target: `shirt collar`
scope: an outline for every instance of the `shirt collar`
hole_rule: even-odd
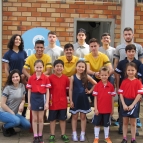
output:
[[[41,80],[45,79],[44,78],[44,74],[42,72],[42,74],[38,80],[40,79]],[[33,74],[35,80],[37,80],[36,73]]]
[[[86,48],[86,41],[83,45],[79,45],[78,41],[77,44],[77,48]]]
[[[132,61],[129,62],[133,62],[136,61],[135,57]],[[125,58],[126,62],[128,62],[130,61],[126,58],[128,57]]]
[[[101,80],[100,81],[100,85],[101,83],[102,87],[109,87],[110,85],[109,80],[106,85],[103,84]]]
[[[75,56],[72,56],[72,60],[69,62],[66,57],[65,55],[64,59],[65,63],[75,63],[75,58],[76,60]]]

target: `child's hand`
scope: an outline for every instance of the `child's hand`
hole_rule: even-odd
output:
[[[95,109],[95,115],[98,115],[99,114],[98,109]]]
[[[19,107],[19,112],[23,112],[24,106],[23,108],[23,104],[20,104]]]
[[[45,104],[44,106],[44,110],[48,110],[49,108],[49,104]]]
[[[85,90],[86,94],[90,94],[91,93],[89,89],[88,91],[87,87]]]
[[[129,111],[133,109],[135,107],[131,104],[132,105],[128,106],[128,109]]]
[[[28,103],[28,109],[31,110],[31,105],[32,104]]]
[[[72,102],[70,102],[70,107],[73,108],[74,108],[74,103]]]
[[[128,106],[125,104],[123,107],[124,110],[127,111],[128,111]]]

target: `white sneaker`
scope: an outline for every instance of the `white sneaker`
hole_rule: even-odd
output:
[[[72,135],[72,139],[75,143],[76,141],[77,143],[78,139],[77,135]]]
[[[85,140],[85,135],[80,135],[80,142],[84,142]]]

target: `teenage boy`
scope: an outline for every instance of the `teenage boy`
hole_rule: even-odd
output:
[[[130,44],[134,44],[136,48],[136,51],[135,58],[138,59],[143,63],[143,53],[142,46],[139,44],[133,42],[134,35],[133,32],[132,28],[128,27],[126,27],[123,31],[123,35],[125,42],[117,46],[114,54],[114,68],[115,70],[117,66],[119,62],[119,61],[124,60],[126,56],[125,49],[126,46]],[[141,127],[142,125],[139,118],[137,120],[137,127]],[[116,79],[116,75],[115,73],[115,77]]]
[[[64,48],[64,56],[60,56],[59,59],[61,59],[64,63],[64,67],[63,74],[64,74],[69,77],[71,77],[74,73],[75,75],[76,64],[79,59],[79,58],[73,55],[74,51],[74,48],[72,44],[69,43],[65,45]]]
[[[90,53],[84,57],[87,64],[87,73],[93,77],[96,81],[97,82],[101,81],[100,80],[99,73],[99,69],[100,71],[101,67],[106,66],[109,68],[109,75],[112,75],[113,73],[113,68],[111,63],[108,57],[104,54],[98,51],[99,47],[99,41],[98,43],[97,39],[93,38],[89,40],[89,45],[91,53]],[[94,100],[93,96],[90,95],[90,97],[92,101],[91,105],[92,103],[93,105],[93,100]]]
[[[70,142],[69,141],[69,139],[65,133],[66,128],[67,110],[67,89],[69,89],[69,80],[67,76],[63,74],[62,73],[64,69],[64,64],[62,60],[56,60],[53,65],[54,74],[50,75],[49,78],[51,84],[50,95],[49,115],[48,119],[50,122],[50,128],[51,134],[49,138],[49,143],[54,143],[55,141],[55,132],[56,120],[58,119],[60,124],[61,130],[61,139],[66,143]]]
[[[35,43],[35,48],[34,46],[36,53],[31,55],[27,58],[24,66],[22,71],[24,75],[28,78],[35,72],[34,68],[34,64],[36,60],[41,59],[44,63],[44,68],[43,72],[46,76],[47,75],[50,73],[52,67],[51,63],[51,59],[49,55],[48,57],[48,55],[43,53],[44,51],[44,41],[42,40],[37,40]]]
[[[51,58],[51,59],[53,65],[54,61],[58,59],[58,57],[63,55],[63,48],[60,47],[56,45],[56,43],[57,37],[55,32],[51,31],[48,33],[48,39],[49,45],[45,48],[44,53],[49,55]]]
[[[126,46],[125,49],[125,50],[127,57],[123,60],[119,62],[116,69],[115,68],[116,76],[116,86],[117,90],[118,90],[122,82],[125,78],[125,73],[124,73],[126,68],[126,64],[130,62],[134,62],[136,65],[139,72],[139,68],[141,64],[141,62],[135,58],[136,52],[136,46],[134,44],[130,44]],[[123,123],[122,119],[122,116],[119,110],[119,134],[122,134],[122,121]],[[136,133],[137,137],[139,135],[138,130]],[[141,74],[138,72],[139,77],[141,77]],[[120,104],[120,101],[119,102]],[[120,105],[121,107],[121,104]]]
[[[88,55],[90,51],[89,50],[89,45],[85,43],[87,42],[85,42],[86,36],[86,30],[82,28],[80,28],[79,30],[78,28],[77,36],[77,40],[78,40],[74,45],[73,43],[74,48],[74,52],[75,50],[74,55],[80,58],[84,58],[84,57],[87,53]]]

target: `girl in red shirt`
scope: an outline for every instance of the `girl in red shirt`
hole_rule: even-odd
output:
[[[29,79],[26,87],[28,88],[28,107],[31,111],[32,109],[32,122],[34,137],[33,143],[44,143],[42,135],[43,129],[43,122],[44,110],[48,109],[49,101],[49,89],[51,86],[51,85],[47,76],[42,73],[44,66],[44,64],[42,60],[37,60],[34,64],[35,72]],[[37,123],[38,125],[38,131],[37,128]],[[45,100],[46,98],[46,102]]]
[[[141,94],[143,94],[142,86],[141,81],[136,78],[137,76],[137,68],[135,63],[131,62],[126,65],[126,69],[125,74],[127,78],[124,80],[123,81],[121,85],[119,90],[118,91],[120,95],[120,99],[122,104],[121,111],[123,118],[123,139],[121,143],[127,143],[127,137],[128,125],[130,119],[131,129],[131,134],[132,136],[131,143],[137,143],[135,139],[136,131],[136,118],[140,117],[139,116],[139,102],[141,98]]]

